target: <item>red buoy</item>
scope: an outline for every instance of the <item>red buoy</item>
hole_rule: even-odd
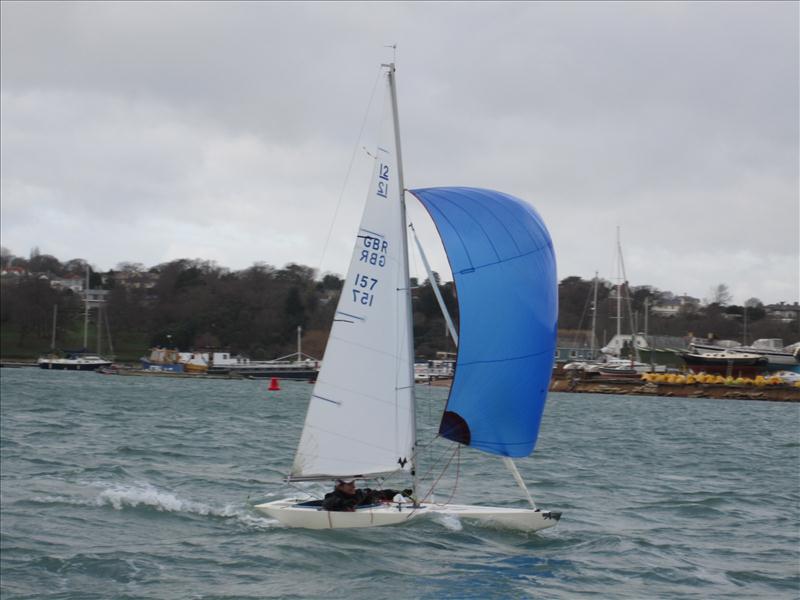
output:
[[[273,377],[269,386],[268,390],[271,391],[280,391],[280,387],[278,379]]]

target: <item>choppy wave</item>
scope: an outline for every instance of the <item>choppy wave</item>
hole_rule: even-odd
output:
[[[98,598],[321,598],[346,590],[351,600],[389,596],[401,598],[570,598],[588,596],[629,599],[742,598],[796,599],[800,588],[796,475],[800,405],[558,394],[548,403],[535,456],[517,463],[540,507],[564,512],[559,525],[540,534],[520,534],[440,514],[399,527],[338,531],[286,529],[253,508],[256,503],[299,493],[319,497],[329,489],[326,484],[306,483],[287,489],[281,477],[291,463],[307,400],[307,386],[289,386],[267,407],[251,382],[73,376],[39,371],[3,373],[0,425],[2,432],[2,599],[84,600]],[[445,474],[437,491],[454,502],[524,507],[527,503],[495,457],[464,451],[458,476]],[[422,439],[435,435],[446,390],[419,388],[423,404],[418,431]]]

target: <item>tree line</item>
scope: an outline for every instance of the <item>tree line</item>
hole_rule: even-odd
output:
[[[27,270],[26,275],[5,276],[0,287],[0,323],[3,329],[3,356],[33,356],[48,349],[51,337],[54,305],[58,306],[56,339],[60,348],[79,348],[83,340],[84,310],[81,295],[69,289],[52,287],[53,278],[84,277],[88,266],[91,289],[107,289],[105,312],[117,354],[132,360],[141,355],[151,346],[171,346],[182,350],[206,348],[225,349],[258,360],[269,359],[295,352],[298,326],[302,327],[303,352],[321,359],[343,282],[336,274],[326,273],[320,276],[310,267],[293,263],[280,268],[260,262],[238,272],[200,259],[179,259],[148,268],[138,263],[121,263],[108,272],[98,272],[80,258],[62,262],[53,256],[34,254],[28,260],[3,256],[3,269],[11,265]],[[417,356],[434,357],[438,350],[453,351],[430,281],[412,281],[413,317]],[[456,322],[458,311],[452,282],[438,286]],[[89,345],[93,346],[98,321],[95,310],[91,315]],[[118,341],[131,340],[136,347]]]
[[[34,356],[47,350],[51,339],[54,305],[58,307],[56,339],[59,348],[73,348],[82,346],[84,317],[82,299],[78,293],[51,285],[52,278],[83,277],[88,266],[91,289],[107,289],[105,312],[119,358],[134,360],[152,346],[170,346],[182,349],[221,348],[261,361],[294,352],[297,327],[302,327],[303,352],[321,358],[344,281],[332,273],[319,274],[310,267],[293,263],[280,268],[260,262],[238,272],[201,259],[178,259],[148,268],[138,263],[121,263],[108,272],[98,272],[80,258],[65,261],[34,251],[28,259],[17,257],[3,248],[2,269],[18,268],[18,274],[4,276],[0,288],[0,318],[3,356]],[[719,284],[712,295],[713,301],[701,307],[688,302],[674,317],[647,316],[649,334],[741,339],[746,332],[750,340],[760,337],[781,337],[788,343],[800,337],[797,323],[787,324],[765,318],[764,304],[753,298],[742,306],[731,305],[726,285]],[[433,359],[437,351],[454,351],[430,281],[412,281],[412,303],[416,356]],[[571,276],[559,282],[559,329],[564,330],[587,330],[591,326],[594,281]],[[661,303],[672,295],[649,286],[625,287],[622,332],[643,331],[646,305]],[[597,286],[596,333],[599,343],[610,340],[616,330],[616,287],[604,280]],[[457,325],[459,317],[454,283],[441,283],[435,273],[433,285],[437,285]],[[95,337],[98,316],[92,313],[90,347]],[[746,309],[748,332],[743,330]]]
[[[621,328],[624,333],[635,331],[664,336],[727,339],[748,343],[760,338],[781,338],[787,344],[800,340],[800,323],[796,320],[790,323],[768,318],[764,304],[757,298],[750,298],[741,305],[731,304],[732,297],[726,284],[717,284],[711,288],[705,303],[686,301],[674,315],[665,316],[652,312],[652,307],[678,301],[673,293],[650,286],[630,286],[625,281],[621,287]],[[590,329],[594,299],[594,280],[571,276],[562,280],[559,285],[559,328],[573,330]],[[597,288],[596,323],[595,330],[599,342],[610,341],[617,329],[617,285],[605,280],[599,280]]]

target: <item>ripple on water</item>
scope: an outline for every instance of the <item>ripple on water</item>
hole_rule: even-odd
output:
[[[798,485],[800,405],[554,394],[548,404],[535,456],[517,463],[541,507],[565,512],[559,526],[537,535],[481,527],[446,516],[416,520],[405,527],[331,532],[287,529],[253,509],[254,504],[293,492],[281,482],[291,464],[310,390],[308,385],[287,383],[280,395],[266,396],[262,382],[98,377],[94,374],[4,373],[0,380],[0,418],[3,599],[182,598],[328,598],[346,583],[349,598],[449,598],[743,598],[797,599],[798,585]],[[463,451],[453,501],[523,507],[526,503],[495,457]],[[447,391],[422,386],[418,429],[422,437],[434,435]],[[421,472],[438,456],[449,456],[448,444],[436,442],[424,451]],[[452,471],[441,479],[440,501],[450,496],[456,482]],[[317,497],[329,490],[326,484],[303,484],[297,487]]]

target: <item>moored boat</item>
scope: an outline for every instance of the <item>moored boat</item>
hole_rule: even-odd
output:
[[[96,355],[90,355],[77,352],[71,352],[65,357],[42,357],[37,360],[38,366],[43,369],[54,370],[67,370],[86,371],[95,370],[104,367],[108,367],[112,365],[112,361],[108,360]]]
[[[140,358],[141,368],[148,371],[163,372],[175,372],[180,373],[184,372],[184,365],[180,359],[180,354],[178,350],[155,347],[150,350],[149,356]]]
[[[246,358],[242,362],[231,364],[221,364],[216,361],[208,368],[208,374],[237,374],[252,379],[265,379],[275,377],[285,379],[311,380],[315,378],[319,370],[319,361],[308,359],[300,361],[277,360],[271,361],[250,361]]]
[[[792,350],[792,346],[784,347],[782,339],[758,339],[748,346],[722,347],[718,345],[696,343],[692,344],[692,349],[697,353],[705,355],[726,351],[741,354],[754,354],[762,357],[766,360],[765,369],[771,371],[779,371],[788,370],[800,372],[800,349]]]
[[[703,354],[688,352],[682,352],[681,356],[689,368],[695,373],[701,372],[722,374],[728,376],[738,377],[756,374],[766,370],[768,362],[766,358],[758,354],[752,354],[740,352],[722,351],[720,352],[708,352]]]

